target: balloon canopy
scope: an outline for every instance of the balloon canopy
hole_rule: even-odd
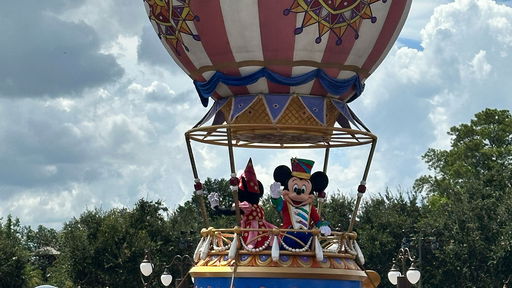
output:
[[[214,123],[276,125],[306,125],[310,127],[332,127],[336,121],[355,124],[352,120],[353,116],[346,105],[358,97],[364,89],[364,82],[374,71],[388,52],[396,39],[405,21],[412,0],[144,0],[148,16],[163,44],[174,60],[193,80],[202,103],[206,107],[210,98],[215,100],[214,106],[203,122],[215,116]],[[265,141],[282,141],[270,133]],[[296,137],[299,133],[291,134],[296,141],[310,141],[308,137],[301,139]],[[249,141],[262,139],[244,139]]]
[[[331,95],[346,101],[351,101],[361,93],[362,83],[378,66],[396,39],[408,12],[412,0],[236,0],[145,0],[146,6],[151,22],[167,50],[178,64],[195,82],[204,104],[210,96],[216,98],[238,95],[263,93],[276,94],[295,93],[309,95]]]

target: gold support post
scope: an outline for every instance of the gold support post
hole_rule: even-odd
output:
[[[228,147],[230,163],[231,175],[231,177],[236,177],[236,173],[234,160],[234,156],[232,140],[231,129],[227,128]],[[232,190],[235,206],[236,220],[237,225],[240,225],[241,221],[240,209],[239,208],[238,189],[233,189],[235,190]],[[237,249],[233,271],[230,283],[230,288],[234,288],[234,283],[238,266],[238,249]]]
[[[186,142],[192,169],[194,179],[199,179],[199,178],[194,158],[190,140],[188,133],[185,133]],[[209,227],[209,220],[205,204],[203,195],[198,195],[199,203],[202,216],[204,221],[206,225],[206,227]]]
[[[377,139],[373,139],[371,147],[369,154],[364,173],[362,178],[361,185],[365,185],[369,171],[374,152],[375,150]],[[353,211],[351,219],[347,232],[352,232],[355,221],[362,197],[365,194],[363,193],[358,192],[357,198],[354,210]]]
[[[329,158],[330,149],[328,146],[325,151],[323,167],[323,172],[326,173],[327,173],[327,170]],[[318,201],[318,206],[317,208],[319,216],[321,217],[322,203],[322,201]],[[325,198],[324,201],[326,200]]]
[[[233,147],[232,140],[231,129],[227,128],[228,147],[230,164],[232,178],[234,174],[236,178],[236,173],[234,159]],[[238,226],[241,221],[241,218],[239,206],[239,202],[237,190],[232,190],[234,202],[235,204],[236,222]]]
[[[326,173],[327,173],[327,170],[329,158],[330,149],[328,146],[325,151],[323,167],[323,172]]]

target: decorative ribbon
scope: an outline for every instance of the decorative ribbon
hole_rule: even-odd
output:
[[[276,235],[274,235],[273,238],[274,238],[273,241],[271,253],[272,260],[275,262],[276,262],[279,260],[280,252],[279,243]]]
[[[202,237],[199,243],[196,248],[194,253],[193,258],[195,262],[199,261],[201,252],[202,251],[202,247],[204,243],[205,239],[205,237]]]
[[[206,258],[208,254],[211,241],[212,238],[211,235],[209,235],[206,241],[205,241],[201,250],[201,254],[200,256],[201,260],[207,259]]]
[[[321,260],[322,262],[324,258],[323,253],[322,247],[320,243],[317,235],[315,235],[314,238],[315,238],[315,242],[314,247],[315,245],[315,250],[316,260],[320,262]]]
[[[354,240],[354,247],[357,253],[357,258],[361,265],[364,265],[365,261],[364,255],[363,254],[356,240]]]
[[[193,81],[203,106],[208,106],[208,100],[217,88],[218,84],[222,83],[229,86],[245,86],[256,83],[259,79],[264,77],[271,82],[283,85],[292,86],[297,86],[305,84],[315,79],[318,79],[323,88],[329,93],[336,96],[340,96],[354,86],[355,88],[355,94],[348,102],[352,101],[360,95],[364,89],[364,85],[357,74],[347,79],[339,79],[331,77],[321,69],[316,69],[301,75],[288,77],[281,75],[266,68],[261,68],[253,73],[243,76],[230,76],[218,71],[208,80],[204,82]]]
[[[238,234],[235,233],[234,239],[233,240],[231,244],[231,246],[229,250],[228,257],[230,259],[234,259],[236,255],[238,244]]]

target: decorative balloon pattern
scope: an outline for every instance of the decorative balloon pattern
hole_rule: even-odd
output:
[[[163,44],[173,59],[193,80],[201,95],[200,99],[205,107],[209,100],[204,98],[205,94],[215,100],[240,95],[268,94],[277,95],[309,95],[336,98],[347,103],[360,96],[365,81],[382,61],[396,40],[410,8],[412,0],[203,0],[144,0],[148,16]],[[356,77],[349,88],[335,92],[324,83],[345,82]],[[310,79],[306,76],[315,71],[320,78]],[[297,85],[296,79],[308,78],[308,82]],[[207,85],[208,93],[201,89]],[[264,77],[258,78],[266,70]],[[209,87],[215,81],[215,86]]]
[[[150,6],[147,6],[151,11],[149,16],[160,39],[164,39],[170,43],[173,51],[179,55],[180,53],[177,47],[180,45],[188,52],[189,48],[183,44],[182,33],[193,37],[192,38],[198,41],[200,40],[199,35],[193,33],[188,23],[192,21],[199,21],[199,17],[193,14],[189,5],[190,0],[169,0],[165,1],[159,0],[149,0],[145,2]]]
[[[290,8],[284,10],[283,14],[288,16],[291,12],[303,15],[302,24],[294,30],[295,35],[303,32],[304,28],[316,24],[318,28],[318,37],[315,38],[315,43],[319,44],[322,40],[323,36],[330,31],[336,35],[336,45],[341,45],[343,36],[347,30],[351,30],[355,32],[354,38],[359,38],[359,29],[363,20],[367,19],[374,23],[377,21],[377,17],[373,15],[370,5],[381,0],[358,1],[360,0],[331,0],[327,1],[319,0],[295,0]]]

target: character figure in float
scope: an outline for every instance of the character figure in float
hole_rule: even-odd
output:
[[[313,203],[315,197],[313,192],[323,193],[328,184],[328,177],[324,172],[318,171],[311,175],[311,170],[315,161],[305,159],[291,158],[291,165],[292,169],[284,165],[278,166],[274,171],[273,177],[276,182],[270,186],[272,202],[275,207],[281,214],[283,223],[281,229],[289,229],[308,230],[315,226],[319,228],[321,233],[325,235],[331,235],[331,230],[326,221],[321,220],[316,208]],[[309,246],[312,236],[310,233],[302,232],[287,232],[282,241],[283,246],[292,249],[305,249]]]
[[[264,193],[263,185],[257,179],[252,162],[250,158],[243,173],[239,178],[238,194],[240,213],[242,216],[240,226],[242,228],[261,229],[272,229],[277,227],[266,221],[263,208],[258,204]],[[258,238],[258,236],[266,232],[258,231],[244,231],[242,235],[242,239],[249,249],[258,249],[266,247],[269,245],[271,239],[268,235],[264,235]],[[218,213],[224,215],[236,215],[235,207],[228,208],[220,207],[218,202],[220,202],[218,193],[211,193],[208,197],[211,207]]]

